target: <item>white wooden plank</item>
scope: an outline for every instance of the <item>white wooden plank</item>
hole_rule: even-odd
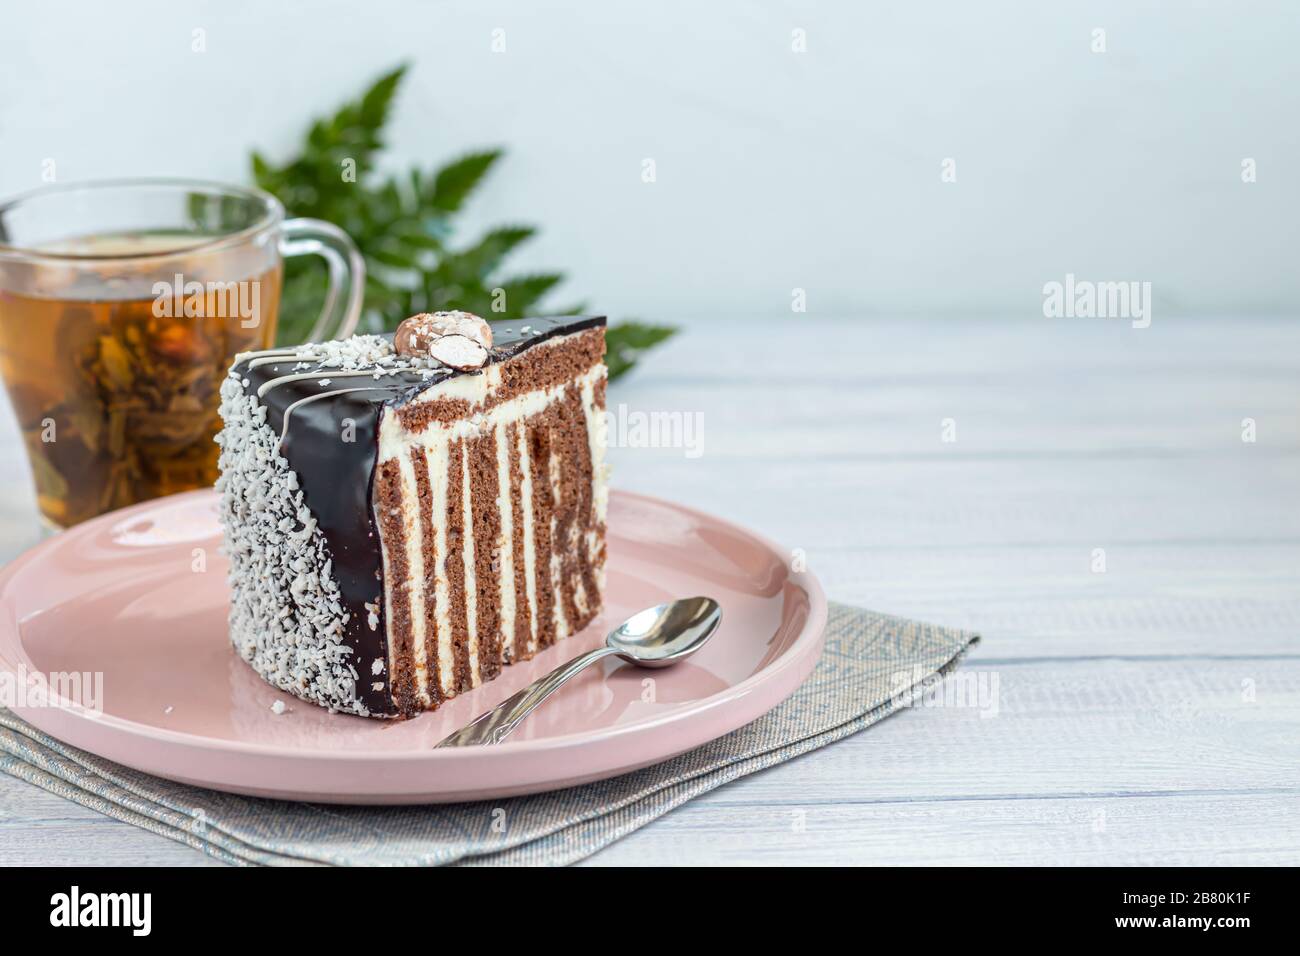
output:
[[[126,823],[118,821],[8,775],[0,774],[0,863],[7,865],[175,865],[179,866],[222,865],[198,851]]]
[[[827,591],[838,600],[904,616],[974,629],[987,636],[975,657],[1170,656],[1300,655],[1300,543],[1252,544],[1136,544],[1120,542],[1106,546],[1106,573],[1092,572],[1090,546],[983,546],[940,548],[863,548],[812,550],[809,559]]]
[[[977,657],[957,671],[955,690],[974,680],[995,691],[996,708],[958,703],[971,697],[956,697],[917,706],[856,735],[749,781],[747,797],[761,802],[800,799],[833,802],[869,802],[935,799],[984,799],[1028,795],[1070,797],[1180,792],[1300,792],[1300,733],[1300,661],[1268,659],[1221,660],[1059,661],[1019,664],[981,663]],[[702,798],[727,802],[726,790]]]
[[[632,383],[732,379],[740,383],[800,384],[823,377],[853,376],[858,378],[955,377],[982,384],[1004,380],[1009,373],[1027,380],[1059,370],[1108,372],[1123,380],[1138,374],[1183,377],[1226,376],[1247,385],[1261,376],[1286,374],[1300,366],[1294,347],[1298,333],[1294,316],[1235,318],[1173,318],[1139,331],[1119,322],[1045,319],[1031,314],[945,317],[830,316],[806,312],[783,320],[752,321],[688,314],[674,319],[682,331],[632,374]]]
[[[1294,822],[1300,811],[1300,797],[1291,794],[1231,796],[1190,794],[1133,798],[1087,798],[1075,800],[1012,799],[874,804],[734,804],[690,803],[583,862],[592,866],[769,865],[807,865],[1244,866],[1295,865],[1300,861],[1300,842]]]
[[[860,462],[803,460],[666,462],[620,454],[612,456],[617,487],[670,497],[754,525],[768,536],[810,550],[820,547],[933,547],[1080,543],[1103,547],[1116,542],[1300,542],[1300,508],[1291,507],[1300,479],[1300,456],[1249,461],[1101,460],[995,460]]]
[[[94,822],[34,822],[25,829],[0,827],[0,861],[6,866],[220,866],[226,865],[189,847],[162,836],[107,817]]]
[[[24,821],[35,822],[70,822],[98,820],[103,815],[6,774],[0,774],[0,828],[11,827]]]

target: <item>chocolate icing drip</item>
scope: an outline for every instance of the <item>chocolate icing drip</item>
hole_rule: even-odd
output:
[[[320,376],[286,382],[269,388],[260,401],[267,409],[267,422],[275,434],[284,434],[280,451],[299,478],[305,501],[326,540],[347,614],[344,641],[355,650],[353,661],[359,674],[357,696],[374,713],[395,714],[386,674],[381,691],[372,689],[371,665],[375,659],[388,660],[380,540],[372,506],[372,489],[377,456],[378,425],[385,407],[400,407],[424,390],[459,375],[482,374],[442,367],[431,371],[409,370],[383,373],[378,379],[356,376],[330,377],[339,370],[311,365],[300,369],[301,359],[291,355],[254,366],[257,356],[247,357],[233,365],[247,395],[255,395],[264,383],[283,376],[318,371]],[[488,365],[504,361],[548,339],[606,325],[604,316],[515,319],[493,323],[494,348],[489,352]],[[297,407],[284,429],[284,412],[298,400],[315,395],[332,395]],[[367,603],[380,606],[379,622],[373,630],[369,625]]]

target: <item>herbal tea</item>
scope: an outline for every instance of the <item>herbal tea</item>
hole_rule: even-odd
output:
[[[154,497],[211,485],[216,478],[219,387],[236,353],[270,346],[274,337],[281,279],[278,257],[261,272],[232,279],[205,279],[213,270],[174,271],[162,276],[132,266],[132,258],[183,250],[207,241],[196,237],[129,235],[80,242],[76,253],[106,260],[98,271],[94,259],[75,259],[76,269],[42,264],[42,281],[19,292],[0,286],[0,367],[31,458],[41,511],[50,523],[62,528],[111,510]]]

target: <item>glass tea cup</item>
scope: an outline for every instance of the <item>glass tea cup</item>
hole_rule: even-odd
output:
[[[49,187],[0,203],[0,370],[22,432],[44,521],[55,530],[145,499],[211,485],[216,477],[219,388],[236,353],[270,347],[275,339],[284,257],[313,253],[323,257],[329,269],[325,305],[308,339],[350,336],[357,323],[364,289],[364,262],[346,233],[319,219],[287,219],[278,199],[257,190],[184,180],[124,180]]]

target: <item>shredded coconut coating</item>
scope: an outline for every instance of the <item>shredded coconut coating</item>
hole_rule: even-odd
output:
[[[370,712],[356,696],[358,673],[343,635],[347,618],[326,542],[303,498],[297,476],[278,452],[278,439],[266,422],[267,408],[245,393],[239,379],[232,373],[221,386],[223,430],[216,439],[221,448],[218,488],[225,549],[230,561],[230,638],[238,654],[274,687],[334,710],[370,717]],[[347,367],[369,351],[344,349],[357,339],[310,347]]]
[[[372,369],[380,374],[407,371],[433,371],[448,368],[443,363],[429,358],[399,355],[390,340],[378,335],[357,335],[348,339],[306,344],[298,348],[291,360],[300,363],[302,368],[313,368],[321,370],[360,371]]]

